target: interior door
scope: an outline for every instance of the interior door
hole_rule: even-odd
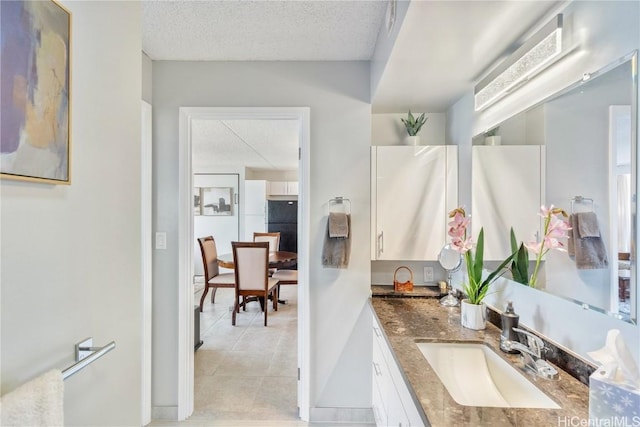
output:
[[[218,254],[232,253],[231,242],[239,240],[239,213],[238,206],[239,174],[194,174],[194,193],[199,195],[200,212],[194,207],[194,276],[200,276],[204,275],[201,253],[197,240],[198,238],[210,235],[214,237]]]

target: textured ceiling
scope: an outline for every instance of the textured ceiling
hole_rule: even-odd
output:
[[[387,0],[262,0],[258,1],[236,0],[142,0],[142,50],[153,60],[236,60],[241,61],[264,60],[276,61],[299,60],[371,60],[379,30],[383,25],[387,4]],[[410,109],[416,112],[444,112],[463,95],[473,89],[473,84],[508,52],[528,30],[547,17],[562,1],[532,0],[504,1],[412,0],[399,30],[398,36],[372,100],[372,111],[378,113],[400,113]],[[295,142],[279,136],[279,132],[290,133],[292,129],[275,130],[281,123],[255,125],[255,131],[246,123],[215,122],[196,124],[194,150],[202,159],[209,158],[218,166],[228,166],[235,161],[256,169],[295,169],[297,165],[297,133]],[[194,168],[200,160],[194,158]]]
[[[297,120],[193,120],[192,125],[192,165],[195,171],[215,167],[233,167],[242,166],[253,169],[262,170],[298,170],[298,141],[299,129]]]
[[[241,0],[177,1],[143,0],[142,5],[142,49],[152,60],[369,60],[373,52],[378,31],[382,24],[386,9],[386,1],[346,0],[333,1],[287,0],[271,0],[251,1]]]

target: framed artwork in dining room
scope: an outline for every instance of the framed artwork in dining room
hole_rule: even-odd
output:
[[[209,187],[207,188],[201,188],[200,198],[201,202],[201,215],[224,215],[231,216],[233,215],[232,204],[232,187]]]
[[[194,187],[193,201],[194,215],[201,215],[202,208],[201,207],[201,188],[197,187]]]
[[[71,84],[70,67],[71,13],[54,0],[36,1],[13,1],[0,1],[0,38],[1,42],[0,61],[0,101],[1,105],[0,126],[0,178],[57,184],[70,184],[70,90]]]

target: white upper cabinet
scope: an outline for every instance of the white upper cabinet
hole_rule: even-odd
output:
[[[509,146],[473,146],[472,151],[472,227],[474,239],[477,239],[480,228],[484,228],[484,260],[503,260],[511,254],[509,229],[513,227],[517,241],[531,241],[541,238],[541,219],[538,215],[541,206],[544,202],[544,146],[535,145]]]
[[[298,195],[298,181],[269,181],[267,187],[267,191],[268,195],[277,196]]]
[[[457,146],[380,146],[372,147],[372,245],[371,260],[436,260],[441,248],[447,241],[448,212],[457,206]]]

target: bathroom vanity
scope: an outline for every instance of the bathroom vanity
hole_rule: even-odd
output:
[[[489,323],[485,331],[475,331],[461,327],[459,307],[448,308],[440,305],[437,298],[390,298],[372,297],[371,302],[374,321],[374,335],[376,324],[380,329],[381,337],[374,336],[374,342],[382,338],[389,349],[389,353],[397,367],[409,390],[408,397],[400,391],[400,399],[408,415],[415,408],[422,417],[412,421],[408,425],[455,426],[492,426],[546,426],[569,425],[573,422],[588,422],[588,410],[589,390],[587,386],[559,368],[559,379],[553,380],[538,378],[519,370],[521,363],[519,354],[506,354],[499,350],[500,329]],[[461,405],[456,402],[416,344],[421,343],[442,342],[462,342],[482,344],[513,366],[559,408],[483,407]],[[475,389],[469,384],[470,394],[482,395],[483,389]],[[475,369],[468,362],[460,365],[460,371]]]

